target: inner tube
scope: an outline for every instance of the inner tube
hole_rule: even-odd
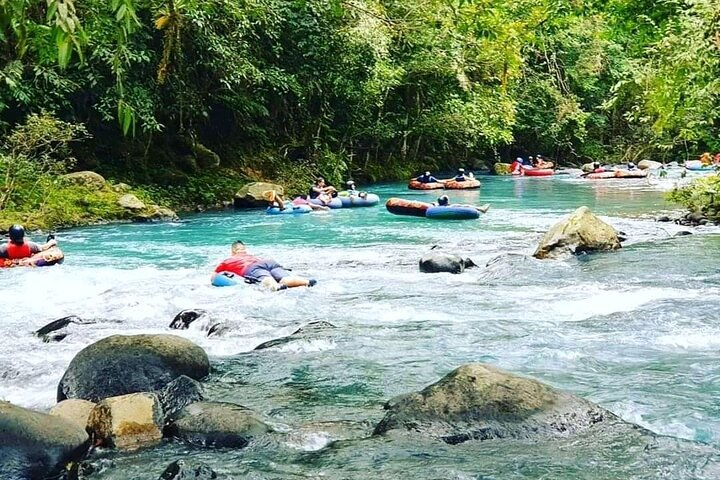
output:
[[[386,204],[386,208],[391,214],[400,215],[422,217],[426,217],[426,212],[432,205],[426,202],[414,201],[397,198],[390,198]]]
[[[716,169],[716,165],[704,165],[701,161],[697,160],[685,161],[685,169],[693,171],[713,171]]]
[[[536,177],[543,176],[551,176],[555,174],[554,170],[547,168],[537,168],[525,169],[525,167],[522,171],[524,176]]]
[[[216,287],[221,287],[234,286],[240,284],[239,278],[237,275],[231,272],[220,272],[212,276],[211,284]]]
[[[267,216],[268,215],[293,214],[303,214],[310,213],[313,209],[308,205],[293,205],[289,203],[286,203],[286,208],[283,210],[281,210],[277,207],[269,207],[266,211]]]
[[[408,183],[408,188],[414,190],[429,190],[440,189],[444,188],[444,184],[439,182],[423,183],[414,179]]]
[[[648,171],[644,170],[628,170],[620,169],[615,171],[615,178],[643,178],[647,177]]]
[[[345,196],[341,195],[338,197],[341,201],[343,208],[368,207],[374,206],[378,204],[380,200],[378,195],[368,193],[365,199],[355,195],[349,196]]]
[[[329,207],[331,209],[338,209],[343,207],[342,200],[338,197],[334,197],[329,204],[323,204],[320,200],[316,199],[309,199],[309,202],[314,205],[325,206]]]
[[[460,220],[467,219],[478,219],[481,213],[474,207],[462,205],[450,205],[448,206],[432,206],[426,210],[426,217],[434,219],[456,219]]]
[[[64,253],[57,247],[52,247],[45,251],[37,253],[30,257],[30,265],[20,265],[15,263],[11,260],[7,259],[0,260],[0,268],[32,267],[46,267],[61,264],[64,262]]]
[[[591,173],[587,174],[584,178],[593,180],[598,179],[606,179],[617,178],[615,177],[615,173],[614,171],[611,171],[607,172],[603,172]]]
[[[473,179],[463,181],[459,182],[454,180],[449,180],[445,182],[444,187],[446,189],[458,190],[471,189],[475,189],[480,188],[481,185],[479,180]]]

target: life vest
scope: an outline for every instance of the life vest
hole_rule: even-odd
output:
[[[7,257],[11,260],[27,258],[31,257],[33,254],[30,245],[26,242],[20,245],[15,244],[11,242],[7,244]]]
[[[247,268],[261,260],[259,258],[252,255],[244,254],[242,255],[235,255],[224,260],[215,270],[216,273],[228,271],[244,277]]]

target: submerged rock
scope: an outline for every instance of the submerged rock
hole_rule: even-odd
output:
[[[283,187],[275,184],[262,182],[253,182],[242,187],[240,191],[236,195],[234,201],[235,208],[252,208],[267,207],[268,201],[264,199],[263,193],[272,190],[277,191],[281,196],[284,192]]]
[[[182,374],[197,380],[204,378],[209,372],[209,360],[203,349],[186,339],[172,335],[146,335],[129,336],[117,335],[108,337],[90,345],[79,352],[73,359],[58,385],[57,400],[61,401],[67,398],[79,398],[97,402],[105,398],[139,392],[153,392],[161,389]]]
[[[199,402],[188,406],[180,412],[176,421],[167,427],[166,434],[195,445],[205,447],[220,447],[243,448],[255,437],[271,432],[271,428],[259,419],[256,413],[242,406],[223,402]]]
[[[456,444],[471,440],[486,440],[506,438],[540,439],[552,437],[573,435],[609,419],[617,420],[616,416],[592,403],[534,380],[517,376],[485,364],[468,364],[455,370],[436,383],[419,392],[402,396],[390,401],[386,407],[389,411],[375,429],[374,435],[380,435],[392,430],[404,430],[439,439],[450,444]]]
[[[550,229],[542,238],[533,256],[540,259],[554,258],[567,253],[578,254],[588,252],[613,250],[621,248],[620,240],[614,228],[593,215],[587,207],[583,206],[579,208],[568,217],[553,225]]]
[[[25,409],[0,400],[0,479],[31,480],[49,478],[54,478],[60,474],[70,462],[76,462],[84,457],[90,445],[90,440],[86,431],[75,423],[59,417]]]
[[[163,422],[162,409],[158,397],[151,393],[136,393],[104,399],[93,408],[88,419],[88,428],[92,433],[96,442],[102,445],[122,449],[130,450],[159,443],[162,438],[162,428]]]
[[[42,327],[33,333],[47,343],[61,341],[69,335],[69,331],[66,329],[72,324],[82,325],[94,322],[85,321],[75,315],[71,315],[53,321]]]
[[[207,314],[206,310],[198,309],[187,309],[183,310],[176,315],[169,326],[169,328],[174,329],[185,329],[189,328],[190,324]]]
[[[203,386],[198,382],[184,375],[182,375],[167,385],[158,393],[158,397],[162,406],[165,418],[163,422],[168,423],[173,421],[181,410],[193,403],[204,400],[205,396]]]
[[[314,321],[316,322],[311,322],[295,331],[291,335],[268,341],[257,346],[254,350],[262,350],[283,345],[296,340],[306,339],[312,335],[323,334],[329,330],[337,328],[333,324],[323,321]]]
[[[467,268],[475,266],[474,262],[468,258],[463,258],[454,254],[450,254],[439,251],[432,251],[421,258],[419,262],[419,268],[422,273],[448,273],[457,274],[461,273]]]
[[[195,462],[181,459],[170,464],[160,476],[158,480],[212,480],[218,478],[217,473],[210,467],[206,464],[202,462]]]

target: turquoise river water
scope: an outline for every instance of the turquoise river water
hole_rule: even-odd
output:
[[[452,201],[493,205],[478,221],[436,221],[390,215],[383,206],[298,216],[267,216],[261,211],[232,211],[188,216],[180,223],[97,226],[61,232],[58,238],[68,258],[64,265],[46,269],[1,271],[0,320],[0,398],[28,407],[47,411],[54,403],[57,383],[73,356],[86,345],[111,334],[174,333],[192,339],[208,352],[214,370],[205,385],[210,399],[239,403],[260,412],[279,433],[244,450],[197,450],[175,442],[127,455],[97,451],[93,457],[107,467],[92,479],[156,479],[168,463],[180,457],[205,461],[225,479],[367,478],[546,479],[720,478],[720,364],[717,351],[720,346],[720,236],[715,228],[694,228],[692,236],[672,237],[682,227],[653,221],[657,214],[671,210],[660,187],[632,181],[591,182],[566,178],[484,178],[481,191],[451,193]],[[371,439],[372,428],[383,416],[382,404],[393,396],[423,388],[463,363],[484,361],[575,393],[659,435],[653,443],[630,433],[619,437],[608,432],[542,443],[507,440],[454,445],[399,435]],[[622,251],[553,261],[537,261],[530,256],[542,233],[558,219],[584,204],[629,237]],[[317,287],[272,293],[254,287],[214,288],[209,285],[210,273],[238,237],[256,253],[269,256],[319,281]],[[418,273],[417,260],[434,244],[472,258],[481,266],[459,275]],[[172,331],[167,327],[176,313],[185,308],[205,308],[213,321],[225,322],[230,330],[222,337],[207,337],[208,321],[193,324],[188,331]],[[286,335],[314,319],[332,322],[337,328],[313,338],[254,353],[257,344]],[[31,332],[54,319],[75,314],[94,323],[75,327],[61,343],[42,343]],[[391,196],[429,200],[435,195],[410,191],[398,183],[372,187],[384,201]]]

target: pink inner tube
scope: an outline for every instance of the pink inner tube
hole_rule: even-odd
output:
[[[422,182],[415,180],[411,180],[408,185],[408,188],[414,190],[429,190],[440,189],[445,188],[443,184],[439,182],[422,183]]]
[[[549,176],[554,175],[554,170],[550,169],[523,169],[523,173],[521,173],[525,176]]]
[[[444,187],[446,189],[456,190],[469,189],[475,189],[480,188],[480,181],[473,179],[463,181],[459,182],[454,180],[449,180],[445,182]]]

